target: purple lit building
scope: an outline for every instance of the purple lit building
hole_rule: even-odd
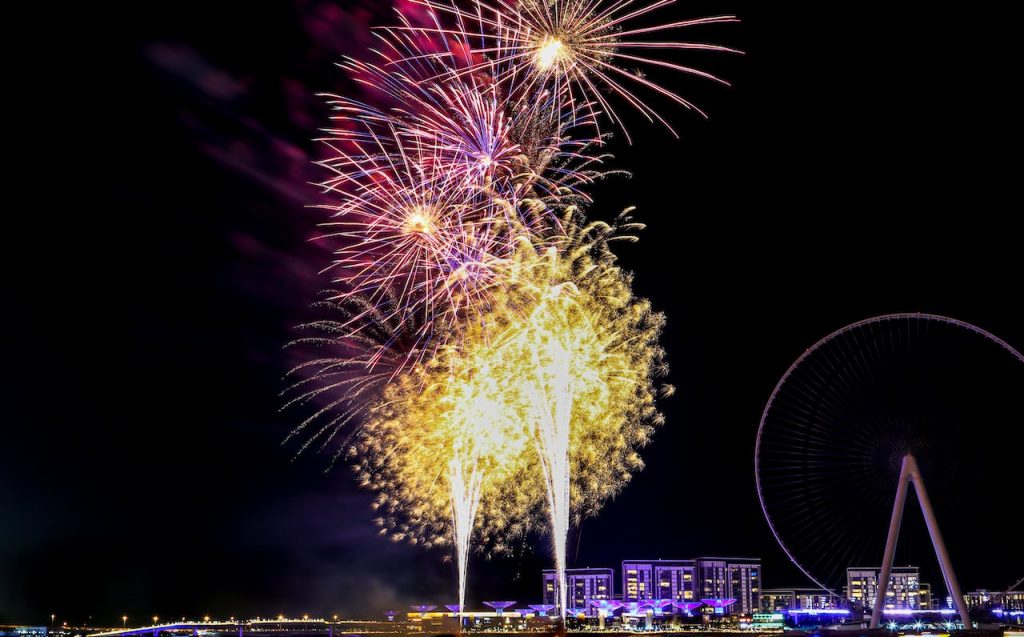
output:
[[[889,579],[884,606],[886,610],[922,610],[920,596],[921,581],[918,566],[893,566]],[[855,606],[866,608],[875,608],[881,567],[849,567],[847,571],[847,596]],[[930,588],[926,605],[930,607]]]
[[[632,560],[622,562],[622,589],[623,601],[629,602],[656,599],[667,599],[677,601],[691,601],[697,599],[698,595],[696,587],[696,560]]]
[[[734,605],[723,612],[747,614],[760,611],[761,605],[761,567],[759,558],[719,558],[709,557],[690,560],[627,560],[622,563],[623,601],[629,602],[653,599],[667,599],[677,602],[691,602],[703,599],[735,599]]]
[[[596,614],[596,609],[592,602],[612,599],[614,595],[614,570],[610,568],[578,568],[566,570],[567,594],[567,605],[573,609],[583,609],[589,614]],[[558,603],[559,596],[557,572],[553,569],[547,569],[542,572],[543,582],[543,600],[545,604],[553,605]]]
[[[963,594],[969,608],[988,609],[996,609],[1011,612],[1024,611],[1024,591],[994,592],[983,589]]]
[[[701,599],[733,598],[736,602],[725,612],[748,614],[759,611],[761,607],[761,567],[760,560],[756,558],[726,557],[728,558],[697,558],[697,566],[698,588]]]

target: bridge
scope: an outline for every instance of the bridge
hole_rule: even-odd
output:
[[[162,632],[179,636],[191,633],[191,637],[199,637],[200,633],[233,633],[237,630],[238,637],[246,637],[246,633],[273,633],[278,635],[297,634],[309,635],[309,633],[322,631],[328,637],[334,637],[335,626],[344,630],[348,624],[356,624],[360,626],[379,622],[351,621],[328,621],[324,619],[265,619],[218,621],[184,621],[130,628],[126,628],[88,634],[87,637],[161,637]]]
[[[189,621],[184,621],[134,628],[127,628],[90,634],[86,637],[131,637],[142,636],[159,637],[162,632],[191,632],[193,637],[198,637],[199,631],[209,631],[224,632],[237,629],[239,637],[243,637],[246,622],[228,621],[197,622]]]

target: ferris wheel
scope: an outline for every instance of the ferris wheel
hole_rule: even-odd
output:
[[[784,552],[805,575],[823,589],[842,597],[847,567],[880,565],[878,598],[884,600],[902,526],[904,544],[933,547],[945,585],[966,627],[970,625],[953,566],[987,559],[982,552],[1020,544],[1011,523],[998,524],[1000,484],[1014,483],[1024,438],[1024,356],[1004,340],[970,323],[932,314],[889,314],[855,322],[824,337],[798,357],[778,381],[762,414],[755,449],[755,474],[759,499],[768,524]],[[911,490],[920,507],[916,528],[908,501]],[[883,603],[874,605],[871,627],[877,627]],[[918,530],[917,543],[905,536]]]

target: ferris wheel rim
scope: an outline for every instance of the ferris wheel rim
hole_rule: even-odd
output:
[[[828,593],[846,599],[845,595],[838,593],[809,572],[794,556],[779,534],[766,505],[761,483],[760,460],[761,442],[766,420],[780,390],[785,386],[786,382],[805,360],[824,345],[845,334],[866,326],[889,321],[914,319],[934,321],[962,328],[979,335],[997,345],[1024,364],[1024,355],[1003,339],[980,327],[969,322],[939,314],[916,312],[901,312],[884,314],[862,319],[844,326],[824,336],[802,352],[790,365],[774,387],[760,417],[754,452],[754,463],[755,483],[759,502],[766,521],[777,543],[792,563],[812,582]]]

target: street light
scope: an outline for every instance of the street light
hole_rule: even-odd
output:
[[[124,628],[126,628],[127,615],[123,615],[122,617],[123,627]]]
[[[51,628],[52,630],[55,620],[55,614],[51,614]]]
[[[152,619],[153,621],[153,625],[156,625],[159,619],[159,617],[155,615],[154,615]]]
[[[207,615],[203,617],[205,623],[210,621],[210,616]]]

